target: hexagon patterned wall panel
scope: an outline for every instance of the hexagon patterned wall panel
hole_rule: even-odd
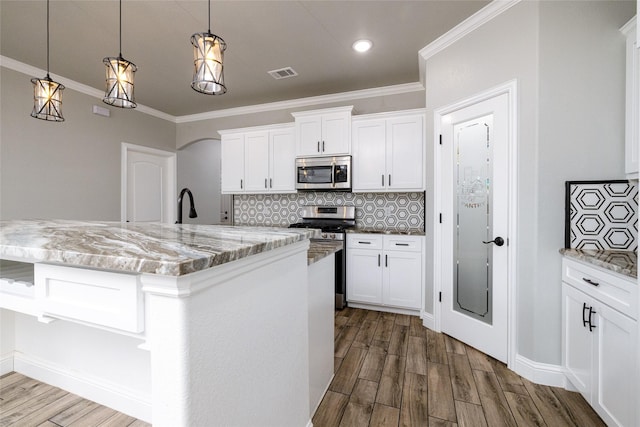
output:
[[[637,215],[638,203],[638,188],[637,183],[621,180],[617,181],[571,181],[566,183],[566,212],[565,235],[565,247],[581,249],[616,250],[637,251],[638,219]]]
[[[239,225],[264,226],[280,226],[285,227],[300,220],[301,208],[307,205],[326,205],[330,206],[343,205],[356,207],[356,223],[358,227],[375,229],[379,230],[392,229],[403,231],[414,229],[424,229],[424,193],[365,193],[333,192],[303,192],[295,194],[266,194],[234,195],[234,224]]]

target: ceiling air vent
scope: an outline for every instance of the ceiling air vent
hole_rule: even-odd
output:
[[[275,79],[282,79],[290,77],[296,76],[299,74],[296,72],[290,67],[285,67],[285,68],[269,71],[268,70],[268,74],[272,76]]]

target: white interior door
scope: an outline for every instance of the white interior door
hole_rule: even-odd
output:
[[[508,94],[503,94],[460,109],[441,118],[442,141],[441,186],[440,192],[443,217],[441,266],[442,290],[441,325],[442,331],[504,362],[508,360],[508,295],[509,169]]]
[[[128,222],[158,222],[171,223],[175,222],[176,200],[176,153],[123,143],[122,148],[122,205],[121,220]]]

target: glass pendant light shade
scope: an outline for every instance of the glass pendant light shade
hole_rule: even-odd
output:
[[[62,93],[65,88],[63,85],[53,81],[50,77],[49,72],[49,0],[47,0],[47,76],[41,79],[33,78],[30,80],[34,86],[34,105],[31,116],[38,119],[60,122],[64,121],[62,114]]]
[[[226,44],[223,39],[209,32],[192,34],[191,42],[194,47],[194,73],[191,87],[198,92],[210,95],[220,95],[226,93],[227,89],[224,83],[223,64],[224,51],[226,50]]]
[[[107,57],[102,60],[106,67],[106,89],[103,101],[107,104],[122,108],[134,108],[137,106],[134,96],[134,74],[137,70],[136,65],[120,56],[118,57]]]
[[[64,120],[61,109],[62,105],[62,91],[66,88],[63,85],[53,81],[47,73],[47,77],[40,79],[34,78],[30,79],[34,86],[34,107],[31,116],[40,119],[50,121],[56,121],[60,122]]]

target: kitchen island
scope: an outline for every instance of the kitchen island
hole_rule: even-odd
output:
[[[160,426],[257,425],[290,426],[310,425],[309,396],[307,250],[316,230],[215,226],[111,223],[74,221],[1,221],[0,226],[0,306],[2,310],[1,373],[12,369]]]

